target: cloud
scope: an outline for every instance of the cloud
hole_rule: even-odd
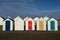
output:
[[[40,12],[42,16],[54,17],[55,18],[60,18],[59,16],[60,14],[60,9],[56,9],[54,10],[46,11],[42,11]]]
[[[55,10],[57,9],[53,10],[43,10],[45,9],[41,10],[39,5],[36,4],[36,0],[0,0],[0,16],[6,16],[4,17],[8,16],[15,17],[16,16],[20,16],[24,18],[24,17],[28,16],[33,17],[38,16],[38,17],[42,16],[46,16],[59,18],[60,12],[60,10]],[[37,3],[39,4],[38,1]]]
[[[19,0],[16,2],[14,2],[14,0],[13,1],[11,0],[12,1],[8,0],[10,1],[6,0],[5,1],[3,0],[1,4],[0,5],[0,15],[5,16],[10,16],[8,15],[13,16],[19,16],[17,15],[24,16],[31,16],[32,14],[36,14],[39,10],[34,6],[36,6],[33,2],[33,4],[28,3],[31,2],[32,2],[32,0],[28,2],[26,1],[23,0],[22,2],[18,2]],[[0,1],[1,1],[2,0],[0,0]]]

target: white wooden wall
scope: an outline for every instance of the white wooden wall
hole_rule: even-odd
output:
[[[24,21],[22,20],[16,20],[14,26],[15,24],[15,31],[23,31],[24,29]]]

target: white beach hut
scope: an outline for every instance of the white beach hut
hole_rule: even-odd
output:
[[[27,21],[29,17],[25,17],[27,18],[24,18],[24,31],[26,28],[26,19]]]
[[[47,22],[49,19],[49,17],[45,16],[44,19],[45,22],[46,20],[46,31],[48,31],[48,22]]]
[[[37,30],[38,31],[46,31],[46,21],[41,17],[37,22],[37,28],[36,26]]]
[[[15,28],[14,26],[15,31],[23,31],[24,29],[24,20],[18,16],[19,17],[14,18],[14,22]]]
[[[35,30],[35,23],[33,19],[31,18],[30,18],[26,20],[26,30],[31,31],[31,30]]]
[[[11,17],[8,16],[7,19],[6,18],[3,22],[3,31],[13,31],[13,19],[12,21]]]
[[[37,22],[39,19],[40,18],[36,17],[34,18],[35,24],[36,26]]]
[[[2,17],[0,17],[0,31],[4,30],[3,29],[3,22],[4,18]]]
[[[36,17],[34,18],[35,24],[35,29],[36,31],[37,22],[39,19],[40,18]]]
[[[48,21],[48,31],[58,31],[58,21],[56,19],[52,18],[49,20]]]

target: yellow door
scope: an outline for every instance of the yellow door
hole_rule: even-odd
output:
[[[39,21],[39,30],[44,30],[44,26],[43,21]]]

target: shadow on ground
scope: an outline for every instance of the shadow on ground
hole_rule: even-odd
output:
[[[60,32],[52,32],[54,31],[50,32],[46,31],[47,32],[43,31],[45,32],[39,31],[22,31],[18,32],[16,31],[8,32],[4,32],[0,31],[0,40],[60,40]]]

